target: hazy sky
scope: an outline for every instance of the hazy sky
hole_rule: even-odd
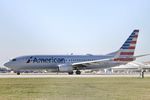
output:
[[[114,51],[120,48],[120,47],[134,29],[140,29],[140,32],[138,40],[138,44],[136,50],[136,55],[150,53],[150,0],[0,0],[0,67],[11,58],[18,56],[24,55],[37,54],[68,54],[72,53],[77,54],[84,54],[88,53],[97,54],[106,54],[110,52]],[[139,61],[150,60],[150,57],[146,57],[139,59]]]

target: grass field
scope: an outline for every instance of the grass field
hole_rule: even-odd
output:
[[[118,78],[113,77],[115,78],[1,78],[0,81],[0,100],[150,100],[150,78],[146,78],[142,79],[138,78],[122,78],[116,77]]]

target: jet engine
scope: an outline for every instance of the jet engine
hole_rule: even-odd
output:
[[[73,66],[71,65],[62,64],[64,65],[59,65],[58,67],[60,72],[72,72],[73,70]]]

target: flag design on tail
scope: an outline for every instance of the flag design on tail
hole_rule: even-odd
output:
[[[134,30],[125,42],[118,51],[114,58],[114,61],[116,61],[129,62],[135,60],[134,55],[134,53],[136,46],[138,36],[139,30],[135,29],[137,30]]]

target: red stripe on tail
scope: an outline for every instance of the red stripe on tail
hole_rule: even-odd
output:
[[[133,58],[115,58],[114,61],[133,61],[135,59]]]
[[[120,55],[134,55],[134,52],[121,52]]]
[[[133,36],[137,38],[139,36],[137,35]]]
[[[127,49],[136,49],[134,48],[136,47],[132,46]]]
[[[131,44],[136,44],[136,41],[131,41]]]

